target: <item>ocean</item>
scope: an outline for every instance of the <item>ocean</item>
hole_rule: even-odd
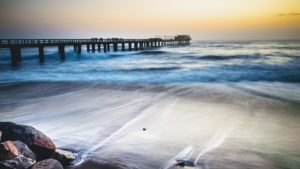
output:
[[[256,81],[296,83],[300,81],[300,45],[299,41],[194,41],[190,46],[178,47],[164,47],[142,51],[126,52],[113,52],[105,53],[101,52],[89,53],[84,49],[81,55],[74,52],[72,47],[66,48],[66,62],[61,62],[56,48],[50,47],[45,49],[46,61],[42,66],[38,62],[38,49],[31,48],[22,50],[22,54],[23,58],[21,66],[14,68],[10,68],[10,51],[1,49],[0,54],[0,81],[89,81],[127,83],[187,83],[210,82],[225,82]]]
[[[38,64],[38,52],[35,48],[22,50],[22,63],[17,67],[10,67],[9,50],[0,49],[0,121],[10,121],[35,127],[51,138],[58,148],[70,150],[77,154],[77,159],[66,169],[178,169],[182,168],[213,169],[239,169],[243,168],[254,169],[260,168],[277,169],[299,169],[300,162],[300,41],[193,41],[190,46],[164,47],[139,51],[87,53],[85,48],[79,55],[74,52],[72,47],[66,47],[66,60],[61,62],[56,48],[46,48],[44,64]]]

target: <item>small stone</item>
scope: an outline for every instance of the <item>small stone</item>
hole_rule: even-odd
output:
[[[13,140],[14,141],[18,140],[23,142],[24,143],[37,155],[37,159],[41,160],[46,159],[52,157],[54,153],[56,148],[52,140],[41,132],[30,126],[20,125],[10,122],[0,122],[0,129],[3,133],[2,137],[3,141]]]
[[[146,131],[146,128],[143,128],[143,131]]]
[[[63,165],[62,167],[61,163],[54,159],[47,159],[45,160],[37,162],[34,166],[33,164],[33,167],[30,169],[63,169]]]
[[[31,167],[36,161],[32,159],[24,157],[23,155],[19,155],[14,158],[9,160],[1,161],[0,162],[0,168],[3,169],[27,169]]]
[[[70,162],[76,159],[76,157],[74,153],[70,151],[60,149],[56,149],[56,152],[54,154],[54,159],[58,160],[60,162],[64,165],[66,165],[70,164]]]
[[[27,145],[19,141],[5,141],[0,144],[0,160],[9,160],[18,156],[18,155],[22,155],[27,158],[30,158],[34,160],[36,159],[35,154],[29,149]]]

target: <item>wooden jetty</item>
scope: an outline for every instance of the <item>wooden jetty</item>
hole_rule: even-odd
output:
[[[62,61],[65,60],[65,46],[74,46],[74,51],[80,55],[82,47],[85,45],[88,52],[101,52],[118,51],[122,51],[143,50],[149,48],[153,48],[165,46],[182,45],[189,45],[192,38],[188,35],[178,35],[170,38],[160,38],[138,39],[126,39],[118,38],[104,39],[100,38],[82,39],[0,39],[0,48],[6,48],[10,50],[11,54],[11,65],[16,66],[22,61],[21,50],[23,48],[38,48],[39,54],[39,62],[44,64],[45,60],[44,48],[50,46],[57,46],[60,58]]]

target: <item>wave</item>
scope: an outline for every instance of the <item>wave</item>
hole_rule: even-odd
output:
[[[157,55],[170,53],[171,52],[156,50],[144,50],[146,51],[141,51],[136,54],[149,55]]]
[[[171,71],[180,69],[182,68],[178,66],[174,66],[172,67],[156,67],[140,68],[124,69],[115,70],[115,71],[130,72],[143,72],[148,71],[146,72],[150,71],[148,72],[157,71]]]
[[[194,55],[188,56],[183,56],[183,58],[194,60],[224,60],[241,59],[257,59],[265,57],[264,55],[258,54],[254,54],[252,55],[212,55],[196,56],[192,56]]]

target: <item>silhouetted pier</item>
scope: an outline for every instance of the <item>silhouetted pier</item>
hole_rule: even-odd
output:
[[[6,48],[10,49],[11,53],[11,62],[12,66],[16,66],[22,61],[21,48],[38,48],[39,54],[39,62],[44,64],[45,60],[44,48],[50,46],[57,46],[60,58],[62,61],[65,60],[65,46],[74,46],[74,51],[79,54],[81,54],[82,46],[86,46],[87,52],[101,52],[101,51],[105,52],[114,51],[114,52],[121,51],[126,51],[141,50],[165,46],[186,45],[190,44],[191,37],[188,35],[180,35],[169,38],[160,38],[138,39],[126,39],[118,38],[104,39],[100,38],[82,39],[0,39],[0,48]]]

